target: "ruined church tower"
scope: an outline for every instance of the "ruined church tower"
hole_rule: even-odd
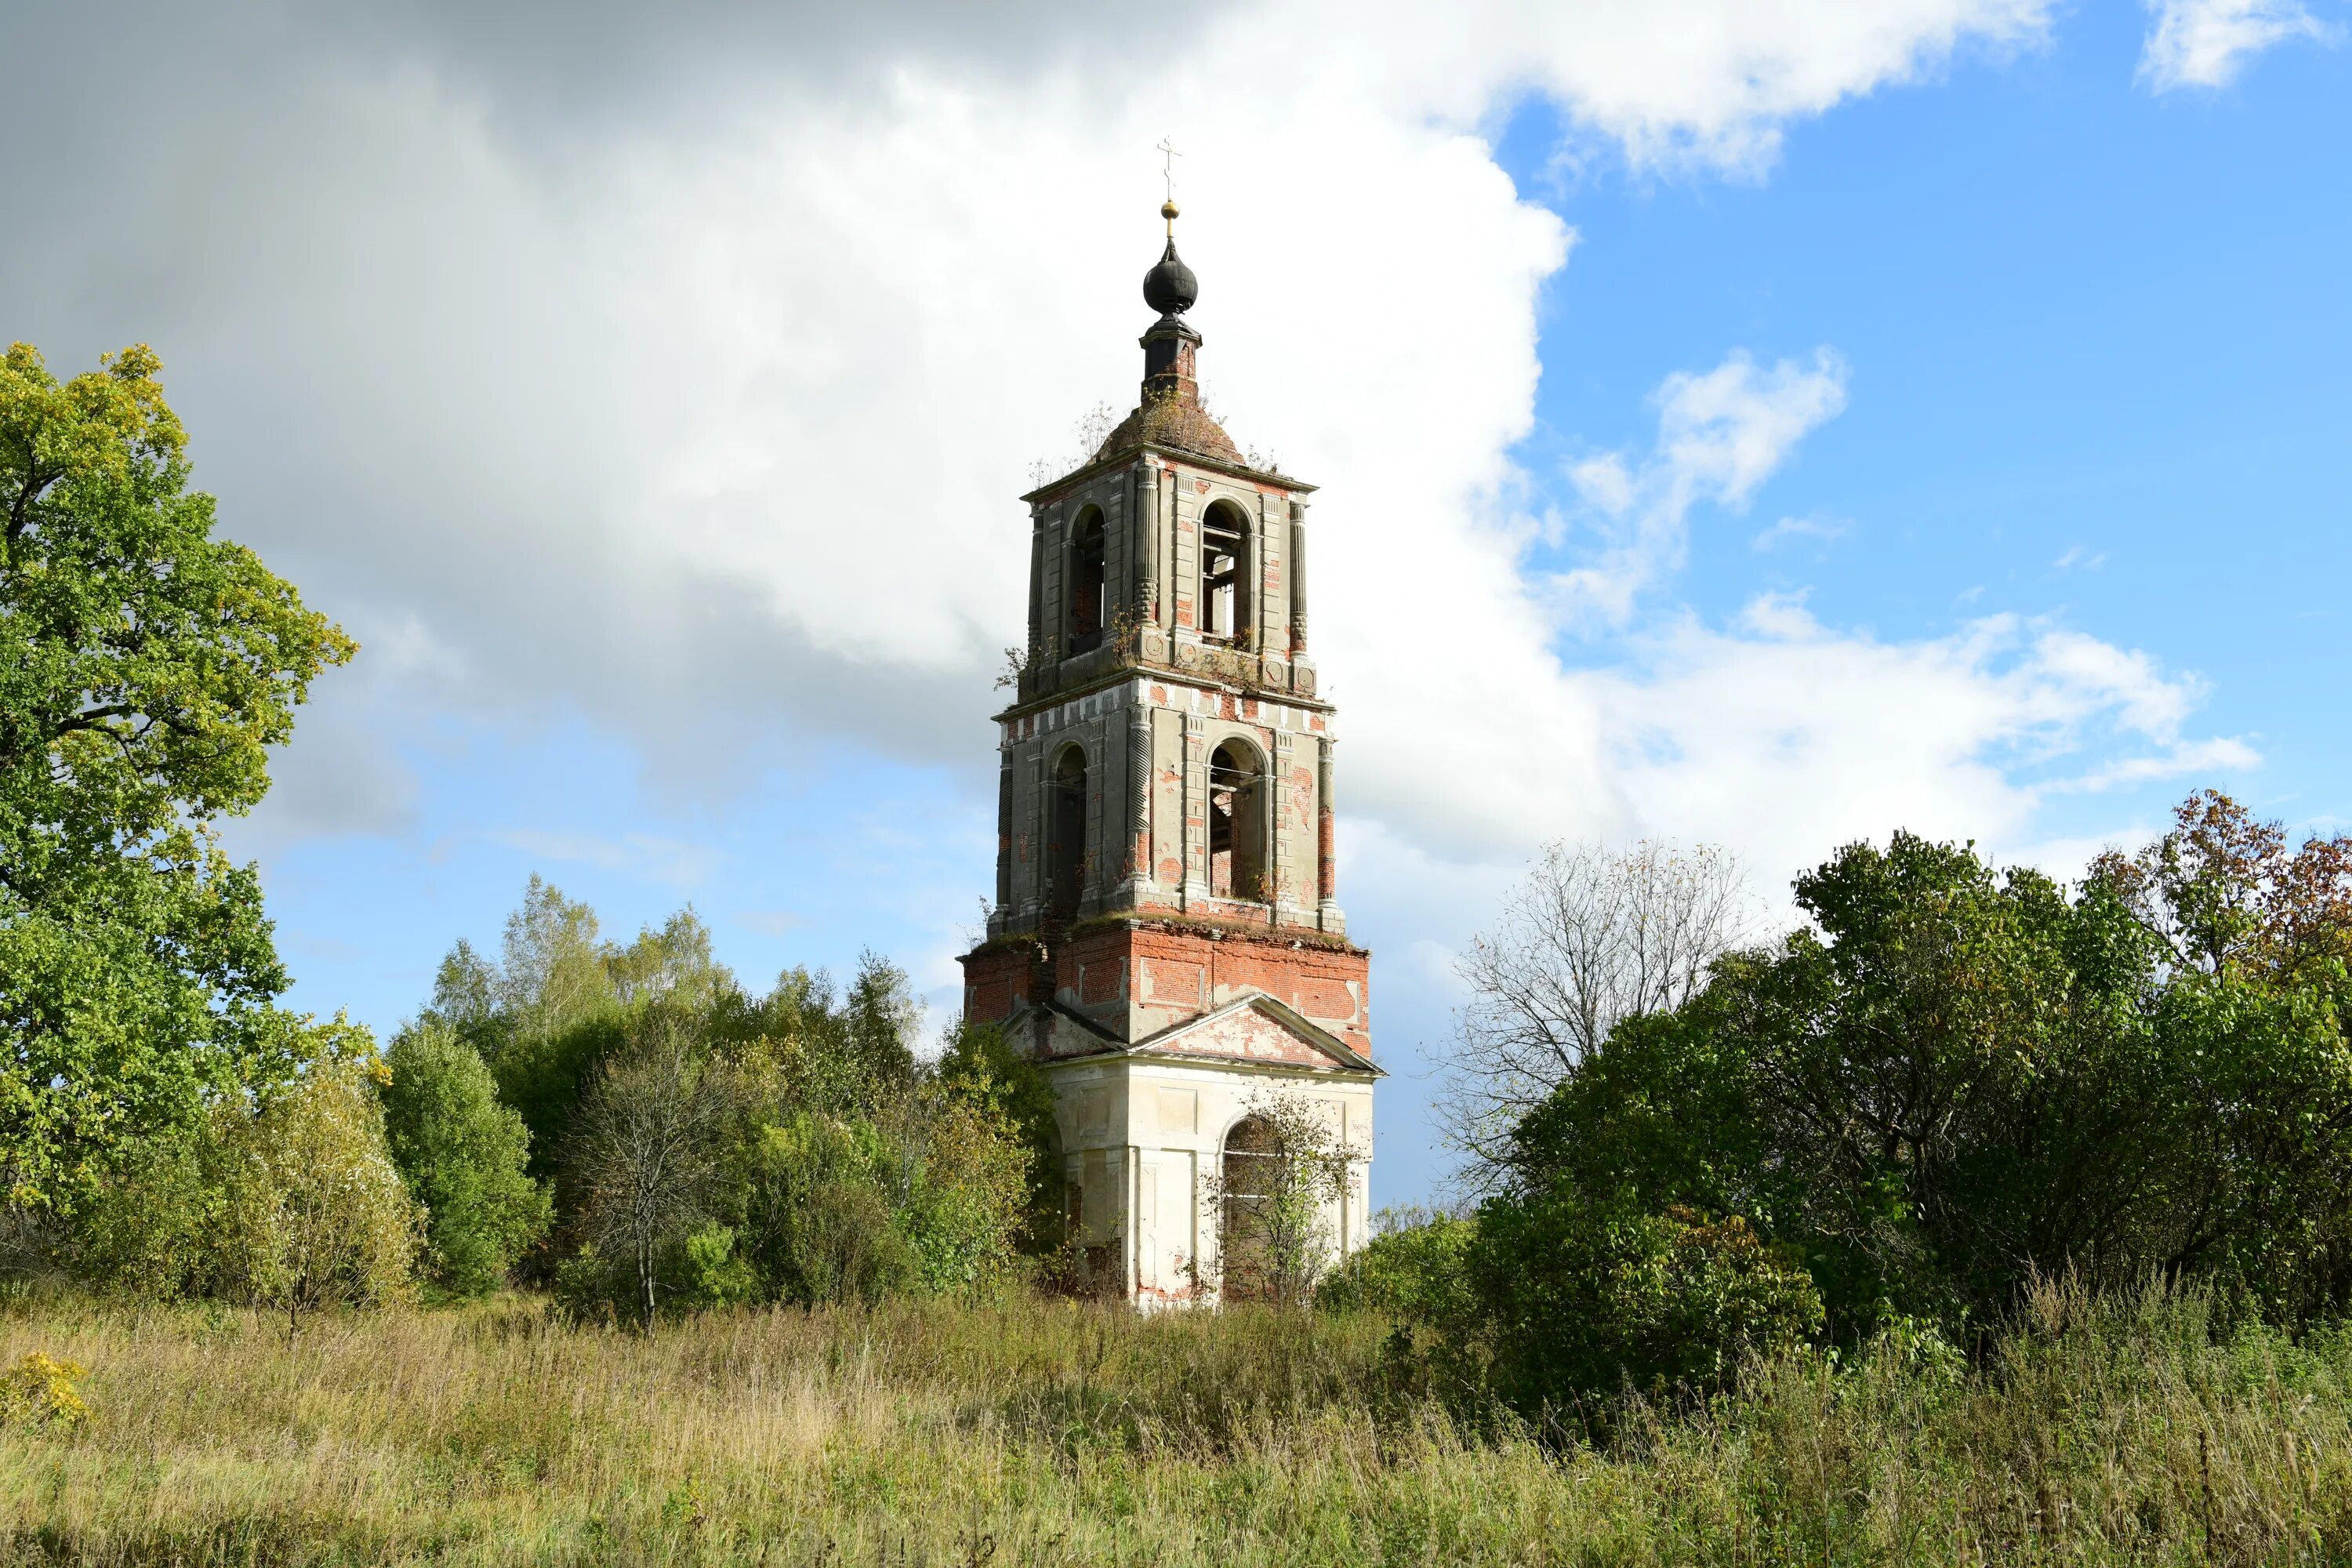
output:
[[[1140,339],[1145,365],[1139,405],[1076,469],[1029,493],[1028,653],[1000,724],[999,855],[986,942],[964,958],[966,1017],[997,1025],[1045,1066],[1055,1087],[1073,1229],[1092,1278],[1142,1302],[1187,1299],[1241,1276],[1221,1267],[1219,1203],[1246,1202],[1265,1125],[1250,1113],[1274,1089],[1306,1099],[1358,1157],[1327,1217],[1330,1242],[1347,1251],[1364,1241],[1372,1091],[1367,952],[1349,942],[1336,895],[1333,844],[1334,709],[1320,699],[1308,639],[1308,485],[1247,460],[1201,403],[1195,369],[1202,337],[1186,320],[1200,285],[1175,248],[1171,200],[1165,253],[1144,277],[1144,300],[1159,316]]]

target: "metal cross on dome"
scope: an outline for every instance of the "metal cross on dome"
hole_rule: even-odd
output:
[[[1172,166],[1174,158],[1181,155],[1172,145],[1171,139],[1164,138],[1156,147],[1165,154],[1163,164],[1163,176],[1166,187],[1166,201],[1173,203],[1173,182]]]

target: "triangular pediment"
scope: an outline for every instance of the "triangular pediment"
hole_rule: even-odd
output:
[[[1384,1070],[1330,1032],[1273,996],[1255,992],[1132,1043],[1058,1002],[1028,1005],[1004,1022],[1008,1033],[1027,1037],[1041,1060],[1066,1060],[1125,1055],[1213,1060],[1385,1078]]]
[[[1385,1076],[1381,1068],[1338,1037],[1277,999],[1263,994],[1251,994],[1139,1041],[1131,1049],[1137,1053],[1207,1058]]]

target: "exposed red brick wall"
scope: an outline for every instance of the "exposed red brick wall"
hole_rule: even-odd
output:
[[[1055,955],[1057,988],[1092,1014],[1097,1002],[1107,1005],[1100,1021],[1117,1026],[1129,1002],[1186,1016],[1208,1010],[1246,991],[1261,992],[1290,1005],[1369,1055],[1369,956],[1364,952],[1241,933],[1214,936],[1192,929],[1119,923],[1092,929],[1062,942]],[[1097,978],[1108,966],[1131,975],[1114,994]]]
[[[1213,934],[1193,927],[1122,921],[1101,924],[1045,941],[1046,963],[1034,963],[1034,949],[1024,944],[979,951],[964,956],[966,1016],[987,1023],[1003,1018],[1032,999],[1042,1000],[1046,971],[1060,999],[1117,1033],[1127,1033],[1137,1008],[1150,1011],[1146,1033],[1219,1006],[1247,992],[1262,993],[1285,1003],[1370,1056],[1369,955],[1363,952],[1245,932]]]
[[[1029,1001],[1033,970],[1033,949],[1024,944],[993,949],[981,949],[960,959],[965,973],[965,1017],[976,1023],[993,1023],[1005,1018]]]
[[[1081,973],[1080,997],[1082,1005],[1096,1005],[1126,1000],[1128,984],[1127,965],[1122,962],[1104,960],[1090,960],[1084,964]]]

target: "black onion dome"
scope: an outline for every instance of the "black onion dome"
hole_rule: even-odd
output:
[[[1143,282],[1143,296],[1149,307],[1163,315],[1181,314],[1197,300],[1199,290],[1197,276],[1181,261],[1171,237],[1161,259],[1147,273]]]

